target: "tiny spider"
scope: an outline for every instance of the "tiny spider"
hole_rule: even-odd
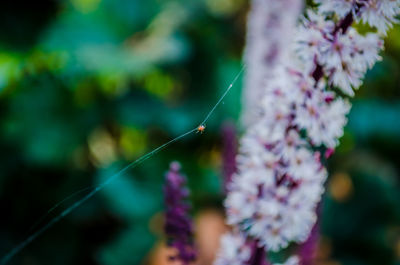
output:
[[[204,127],[206,126],[202,124],[200,125],[199,125],[197,129],[197,133],[200,133],[198,132],[203,133],[206,127]]]

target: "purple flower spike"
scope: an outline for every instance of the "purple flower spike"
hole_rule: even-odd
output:
[[[196,257],[193,240],[193,228],[190,216],[189,215],[190,206],[187,200],[189,195],[189,191],[186,186],[186,180],[184,176],[180,174],[181,165],[177,162],[171,162],[169,170],[166,175],[166,182],[164,188],[166,207],[166,216],[165,227],[164,227],[167,238],[167,245],[177,250],[177,254],[169,258],[172,260],[177,260],[181,261],[183,265],[187,265],[194,261]]]
[[[299,253],[298,253],[302,262],[302,265],[311,265],[315,263],[315,259],[317,248],[319,236],[319,226],[318,221],[314,226],[309,237],[306,242],[305,242],[300,246]]]
[[[320,238],[320,221],[319,217],[321,214],[321,204],[320,202],[316,210],[316,213],[318,217],[317,221],[314,225],[308,238],[304,243],[299,246],[298,252],[298,256],[300,257],[302,265],[311,265],[315,264],[316,254],[317,254],[318,242]]]
[[[223,125],[222,130],[223,147],[222,151],[223,165],[224,189],[224,192],[227,193],[228,191],[227,189],[228,185],[231,181],[232,176],[236,171],[236,160],[237,148],[236,135],[235,126],[232,122],[228,122]]]
[[[264,247],[259,247],[257,241],[253,241],[252,243],[251,241],[251,251],[252,253],[250,258],[248,262],[246,263],[249,265],[270,265],[270,264],[266,259],[266,251]]]

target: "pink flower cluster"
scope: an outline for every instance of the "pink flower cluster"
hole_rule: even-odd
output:
[[[400,12],[400,0],[316,0],[317,8],[307,10],[300,18],[301,0],[253,0],[249,20],[246,54],[247,73],[245,88],[245,106],[243,120],[246,130],[240,141],[239,153],[236,159],[237,171],[233,176],[225,203],[228,223],[234,227],[233,231],[222,239],[220,252],[215,265],[234,264],[250,264],[251,251],[248,242],[249,238],[267,251],[278,251],[292,242],[302,243],[307,239],[316,220],[315,210],[324,190],[323,186],[328,174],[320,161],[321,153],[317,150],[323,150],[326,157],[330,156],[338,144],[347,120],[346,116],[350,110],[350,104],[345,97],[354,95],[354,90],[360,87],[365,74],[380,58],[379,53],[383,47],[383,37],[396,20],[394,16]],[[352,26],[355,22],[366,23],[372,28],[376,28],[377,33],[360,34]],[[297,264],[301,262],[297,257],[290,257],[285,264]]]

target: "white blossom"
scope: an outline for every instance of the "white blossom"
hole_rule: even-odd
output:
[[[216,260],[214,261],[214,265],[245,265],[250,258],[252,253],[251,252],[251,247],[246,241],[246,236],[239,232],[229,232],[222,236],[220,242],[220,249],[217,254]]]
[[[318,56],[324,48],[329,45],[329,40],[334,29],[335,25],[333,21],[325,20],[325,16],[320,13],[315,12],[307,9],[306,16],[302,18],[300,23],[296,30],[295,39],[295,43],[294,48],[296,52],[298,57],[301,59],[303,64],[309,62],[314,63],[314,59],[318,59]]]
[[[256,121],[258,116],[259,108],[258,102],[263,94],[263,88],[269,80],[270,75],[273,74],[276,65],[282,62],[287,54],[286,51],[290,47],[289,43],[294,31],[296,22],[301,10],[303,1],[299,0],[252,0],[252,3],[248,21],[247,40],[247,44],[245,52],[245,58],[247,70],[245,78],[246,88],[244,92],[244,106],[242,116],[242,120],[244,125],[248,126]],[[278,14],[283,10],[285,10],[285,17]]]
[[[220,240],[220,248],[216,256],[216,260],[214,261],[214,265],[246,265],[251,258],[252,250],[258,246],[252,242],[247,238],[245,234],[237,231],[232,231],[223,235]],[[299,265],[301,260],[296,256],[291,256],[283,263],[275,263],[272,265]]]
[[[316,89],[310,92],[307,97],[304,97],[303,103],[298,105],[295,119],[295,123],[302,129],[306,130],[308,136],[313,144],[317,146],[324,145],[331,148],[336,147],[338,140],[343,134],[343,128],[347,121],[346,115],[347,115],[350,109],[350,105],[347,101],[340,98],[334,99],[334,95],[332,92],[328,92]]]
[[[364,23],[368,23],[369,25],[377,28],[378,32],[385,35],[390,27],[391,28],[392,24],[398,22],[395,16],[400,13],[400,0],[367,0],[364,4],[360,11],[361,19]]]
[[[342,18],[351,12],[355,20],[360,20],[368,24],[373,27],[376,27],[379,33],[386,34],[388,29],[392,26],[393,23],[397,23],[396,15],[400,13],[400,0],[315,0],[315,2],[320,4],[319,7],[319,11],[323,13],[335,13],[340,18]]]
[[[335,13],[341,18],[348,14],[350,12],[354,12],[355,10],[356,5],[358,1],[356,0],[315,0],[315,2],[320,4],[318,8],[320,12],[325,13]]]
[[[291,257],[283,263],[275,264],[273,265],[298,265],[300,264],[300,260],[297,256],[293,256]]]
[[[297,55],[302,61],[306,65],[311,61],[316,61],[319,65],[323,67],[324,72],[328,75],[329,83],[339,88],[344,93],[350,96],[354,95],[353,89],[359,88],[366,71],[373,66],[376,61],[381,59],[378,52],[383,48],[383,43],[377,34],[369,33],[364,36],[360,35],[355,29],[350,28],[344,33],[340,30],[335,33],[329,20],[326,22],[320,22],[326,18],[322,13],[316,12],[308,12],[307,18],[303,18],[296,37],[295,51]],[[310,68],[306,66],[302,69]]]
[[[376,34],[370,33],[365,36],[360,35],[355,29],[350,28],[346,34],[338,33],[332,41],[330,46],[326,47],[326,50],[321,52],[320,61],[327,73],[331,73],[330,78],[330,82],[342,90],[346,94],[350,96],[354,95],[353,88],[357,89],[361,84],[366,71],[373,66],[376,61],[381,59],[378,53],[382,47],[382,42]]]
[[[309,149],[303,148],[298,148],[289,159],[279,159],[279,156],[275,156],[275,160],[268,159],[259,163],[254,163],[254,168],[248,168],[244,174],[235,175],[225,204],[228,214],[228,224],[237,225],[248,232],[248,234],[259,240],[260,244],[271,250],[276,251],[287,246],[290,241],[300,242],[305,240],[315,221],[315,208],[323,191],[323,183],[326,177],[326,172],[321,166],[317,158],[313,156]],[[254,185],[254,189],[249,189],[249,185]]]

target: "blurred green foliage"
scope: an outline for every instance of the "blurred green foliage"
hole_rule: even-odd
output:
[[[243,0],[74,0],[66,1],[44,0],[25,2],[19,0],[0,8],[0,157],[0,228],[0,256],[31,233],[30,226],[55,204],[79,189],[99,184],[128,163],[163,143],[197,125],[240,69],[245,33],[245,22],[248,2]],[[335,260],[345,265],[371,264],[384,265],[400,264],[399,157],[400,137],[400,27],[389,32],[384,59],[371,70],[357,96],[341,146],[328,164],[333,178],[328,183],[323,205],[322,232],[329,251],[326,260]],[[127,173],[41,236],[15,258],[10,264],[98,264],[107,265],[142,264],[147,259],[150,249],[162,237],[159,227],[152,225],[163,209],[162,186],[164,174],[171,160],[179,160],[189,178],[195,213],[207,207],[221,207],[221,142],[220,127],[224,120],[238,119],[240,111],[240,85],[236,85],[209,121],[205,135],[192,135],[173,145]],[[77,195],[45,218],[41,225],[85,194]]]

